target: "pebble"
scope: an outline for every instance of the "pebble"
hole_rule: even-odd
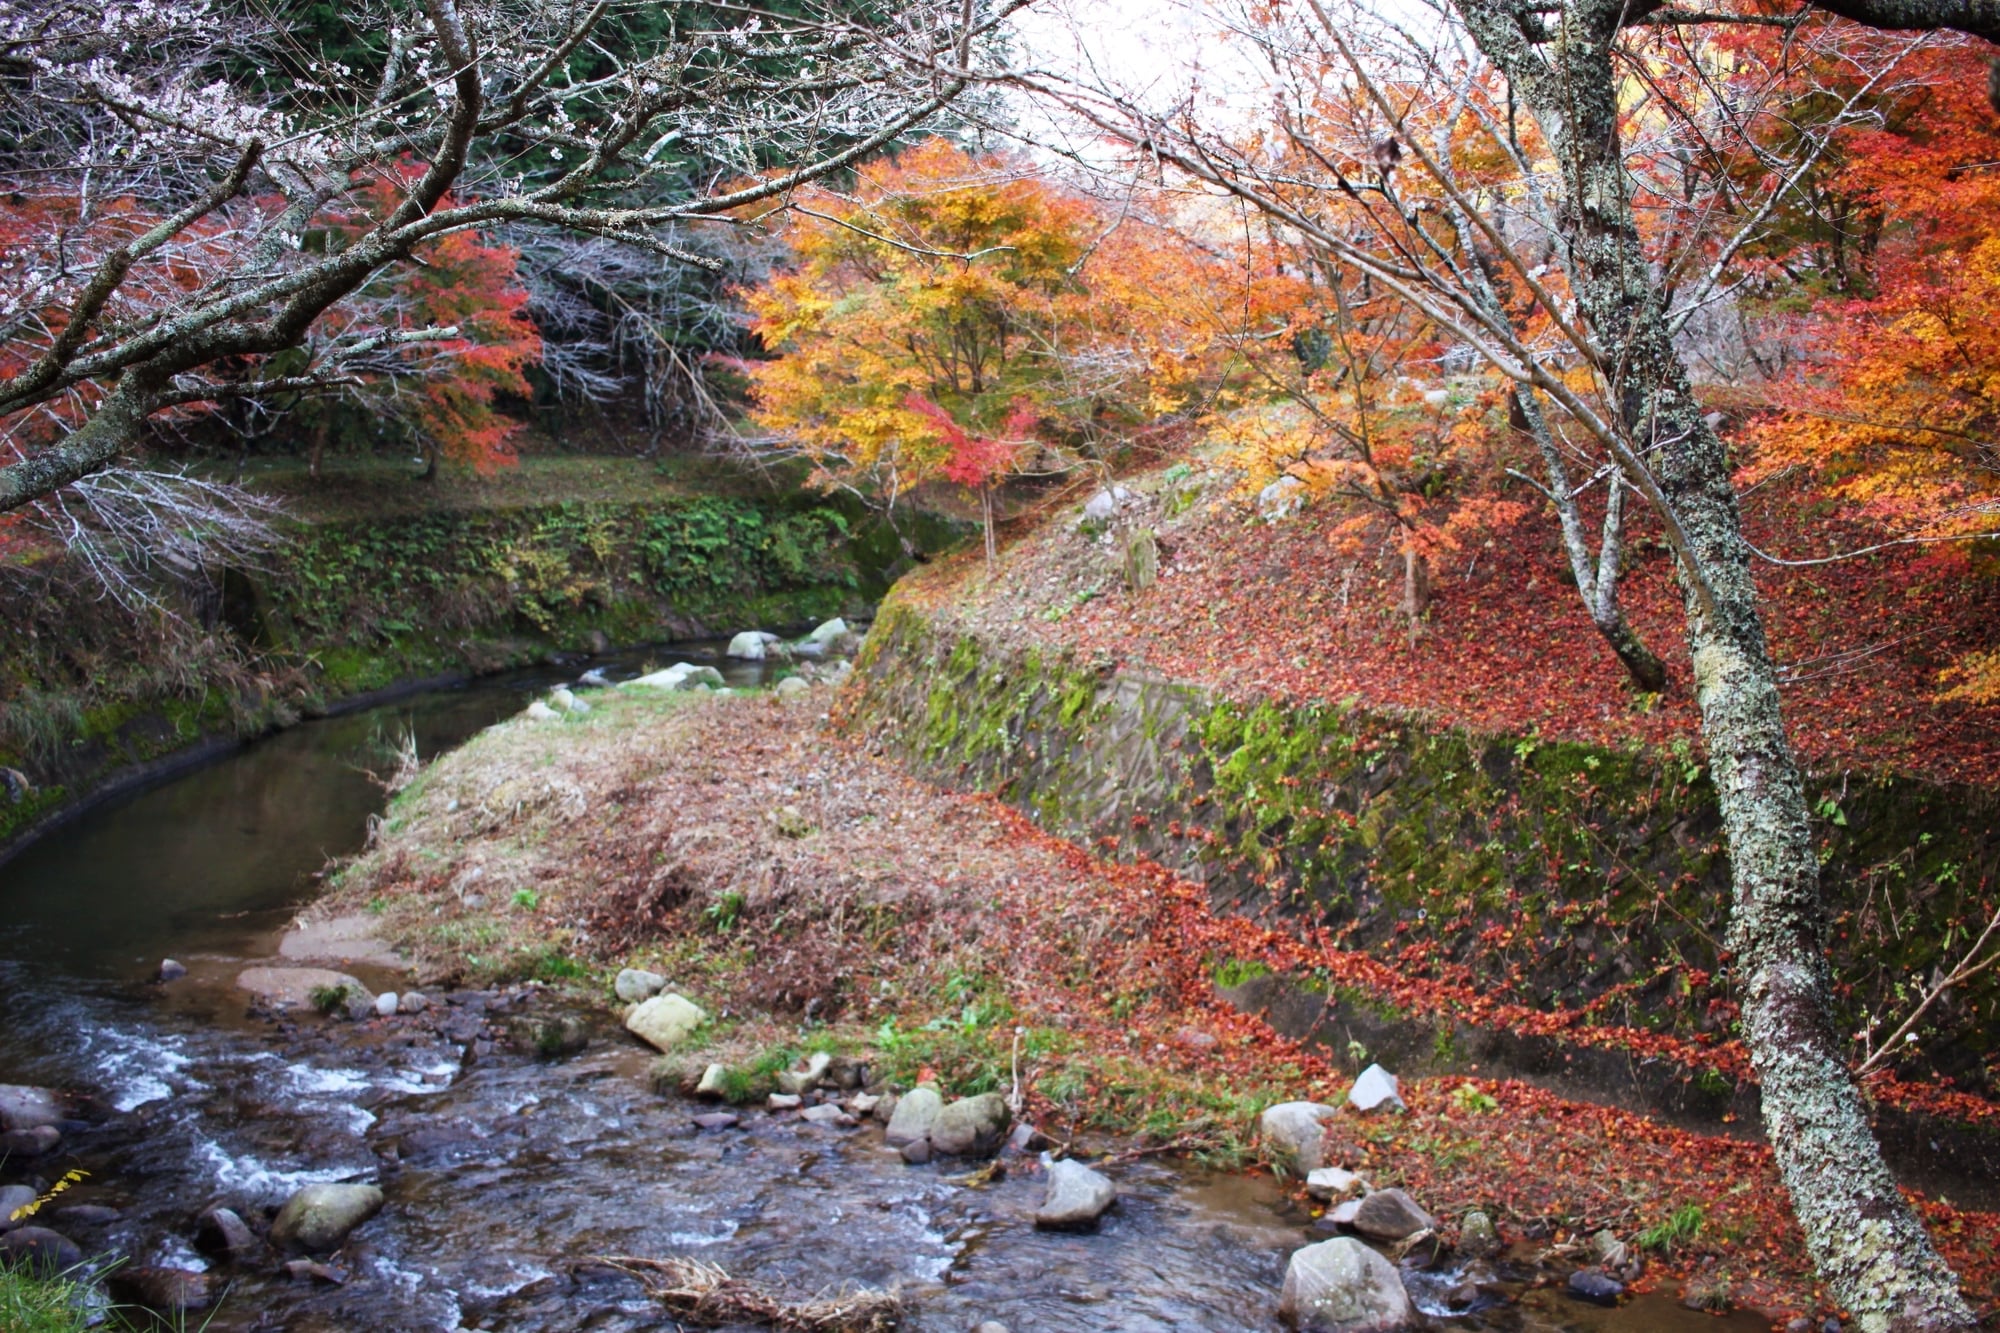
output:
[[[399,1010],[399,996],[394,992],[385,992],[377,996],[375,1003],[375,1011],[379,1017],[391,1017],[397,1014]]]
[[[707,1131],[717,1131],[733,1127],[740,1123],[740,1117],[732,1113],[724,1112],[712,1112],[693,1117],[693,1123],[701,1129]]]
[[[178,961],[171,959],[165,959],[160,963],[157,974],[158,980],[163,983],[175,981],[187,975],[187,968]]]

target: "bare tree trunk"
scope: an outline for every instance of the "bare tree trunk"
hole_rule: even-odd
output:
[[[993,489],[989,484],[981,487],[982,514],[986,571],[990,579],[997,562],[997,544],[996,540]]]
[[[1563,9],[1545,43],[1531,44],[1515,11],[1494,0],[1455,0],[1478,42],[1540,122],[1562,174],[1561,228],[1568,243],[1577,301],[1605,352],[1603,365],[1631,443],[1633,466],[1650,469],[1680,531],[1679,563],[1699,710],[1731,854],[1733,895],[1729,942],[1770,1143],[1819,1272],[1865,1333],[1934,1333],[1976,1326],[1958,1284],[1885,1166],[1832,1023],[1823,910],[1802,782],[1786,732],[1726,452],[1704,418],[1677,352],[1629,206],[1620,140],[1613,45],[1627,9],[1621,0],[1582,0]]]
[[[330,427],[330,408],[323,407],[318,421],[315,426],[309,453],[308,476],[315,479],[319,477],[324,450],[328,439]]]
[[[1429,605],[1431,588],[1428,566],[1424,556],[1413,546],[1406,543],[1402,549],[1403,567],[1403,592],[1401,608],[1407,617],[1409,641],[1413,646],[1420,635],[1422,617]]]

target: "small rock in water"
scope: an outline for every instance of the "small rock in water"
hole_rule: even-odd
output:
[[[213,1275],[206,1273],[167,1267],[136,1266],[115,1268],[107,1279],[107,1286],[115,1298],[156,1311],[175,1312],[205,1309],[213,1303]]]
[[[666,987],[666,978],[656,973],[647,970],[627,968],[619,971],[614,983],[614,992],[620,1001],[629,1004],[641,1003],[660,993]]]
[[[1323,1121],[1338,1113],[1333,1107],[1311,1102],[1288,1102],[1273,1105],[1264,1111],[1261,1118],[1261,1130],[1266,1152],[1279,1169],[1292,1176],[1303,1178],[1324,1165],[1323,1148],[1325,1135]]]
[[[1415,1311],[1395,1267],[1381,1255],[1352,1238],[1341,1237],[1313,1244],[1293,1253],[1288,1264],[1281,1296],[1280,1317],[1303,1333],[1396,1333],[1413,1325]]]
[[[1385,1241],[1399,1241],[1423,1231],[1434,1229],[1436,1221],[1412,1200],[1403,1190],[1392,1188],[1371,1193],[1360,1200],[1352,1225],[1354,1229],[1374,1239]]]
[[[45,1155],[56,1150],[61,1145],[61,1131],[52,1125],[39,1125],[29,1129],[11,1130],[0,1134],[0,1159],[33,1157]]]
[[[170,982],[186,976],[188,971],[185,966],[173,959],[166,959],[161,962],[158,969],[157,977],[160,982]]]
[[[1365,1188],[1357,1173],[1336,1167],[1323,1167],[1308,1174],[1306,1181],[1306,1190],[1311,1197],[1325,1201],[1337,1199]]]
[[[197,1248],[206,1253],[241,1258],[254,1253],[258,1248],[257,1238],[235,1210],[218,1206],[203,1213],[197,1222],[195,1242]]]
[[[653,996],[637,1006],[626,1019],[627,1029],[663,1052],[670,1051],[695,1031],[708,1017],[703,1009],[678,994],[669,992]]]
[[[1348,1094],[1348,1101],[1360,1111],[1368,1112],[1388,1104],[1399,1110],[1408,1109],[1400,1095],[1398,1079],[1378,1064],[1371,1064],[1359,1076]]]
[[[937,1153],[948,1156],[988,1156],[997,1150],[1011,1121],[1011,1113],[1005,1097],[996,1091],[954,1101],[943,1108],[931,1128],[930,1143]]]
[[[767,1106],[772,1110],[792,1110],[800,1107],[802,1099],[799,1095],[793,1094],[771,1093],[767,1100]]]
[[[921,1085],[897,1100],[885,1134],[885,1142],[891,1146],[900,1147],[913,1142],[927,1139],[943,1108],[942,1099],[936,1089],[927,1085]]]
[[[1489,1215],[1485,1211],[1475,1210],[1466,1214],[1461,1224],[1459,1249],[1469,1255],[1476,1257],[1493,1255],[1502,1247],[1495,1225]]]
[[[399,1011],[406,1014],[419,1014],[430,1008],[432,1003],[428,997],[421,992],[411,991],[403,993],[399,996]]]
[[[337,1271],[324,1264],[304,1259],[295,1259],[283,1264],[283,1270],[293,1281],[316,1281],[338,1286],[344,1284],[346,1278]]]
[[[583,673],[578,679],[576,683],[578,687],[595,688],[607,687],[612,683],[600,668],[591,668]]]
[[[384,992],[376,997],[374,1008],[377,1015],[381,1017],[393,1017],[399,1012],[399,995],[394,992]]]
[[[740,1122],[740,1117],[730,1112],[710,1112],[693,1117],[693,1123],[704,1131],[717,1131],[737,1126]]]
[[[900,1154],[906,1163],[917,1165],[928,1163],[932,1156],[932,1147],[929,1138],[921,1138],[903,1144],[899,1150]]]
[[[875,1112],[882,1100],[879,1096],[863,1092],[857,1092],[848,1098],[844,1104],[849,1113],[858,1117],[869,1117]]]
[[[82,1250],[66,1237],[44,1227],[29,1224],[17,1226],[0,1235],[0,1268],[23,1269],[43,1277],[54,1277],[83,1263]]]
[[[1066,1159],[1048,1163],[1048,1188],[1044,1199],[1034,1218],[1036,1228],[1051,1230],[1083,1230],[1095,1227],[1100,1216],[1116,1202],[1116,1188],[1106,1176],[1080,1163]]]
[[[1587,1268],[1572,1272],[1566,1283],[1566,1291],[1573,1297],[1595,1304],[1607,1306],[1615,1305],[1624,1293],[1625,1286],[1600,1270]]]
[[[307,1186],[291,1197],[272,1223],[271,1240],[274,1246],[318,1253],[337,1248],[350,1232],[378,1213],[385,1203],[382,1191],[374,1186],[353,1184],[319,1184]]]
[[[858,1123],[855,1118],[833,1103],[824,1103],[806,1109],[802,1114],[802,1119],[811,1123],[841,1127],[851,1127]]]

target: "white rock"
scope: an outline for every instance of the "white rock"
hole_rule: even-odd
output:
[[[806,693],[811,689],[810,683],[800,676],[788,676],[778,682],[774,689],[777,695],[787,698]]]
[[[1049,1180],[1045,1198],[1034,1217],[1036,1228],[1051,1230],[1081,1230],[1095,1226],[1101,1216],[1116,1200],[1116,1188],[1108,1178],[1093,1169],[1072,1160],[1046,1161]]]
[[[663,1052],[669,1051],[695,1031],[708,1018],[704,1010],[677,993],[665,993],[651,998],[636,1006],[628,1016],[625,1024],[628,1030]]]
[[[548,700],[550,706],[561,712],[568,713],[578,706],[580,700],[566,687],[558,686],[549,693]]]
[[[526,717],[535,721],[559,721],[562,715],[539,699],[531,702],[525,710]]]
[[[749,661],[764,661],[772,645],[781,642],[779,636],[765,631],[743,631],[732,638],[725,652],[726,657]]]
[[[1434,408],[1443,408],[1449,405],[1450,395],[1448,391],[1443,389],[1432,389],[1424,392],[1422,396],[1424,403],[1428,406]]]
[[[806,637],[805,641],[817,644],[824,648],[828,647],[837,639],[849,632],[845,620],[837,617],[819,625]]]
[[[399,1010],[399,995],[394,992],[384,992],[376,997],[374,1007],[378,1016],[385,1017],[395,1016]]]
[[[612,682],[604,674],[601,669],[593,668],[583,673],[576,682],[579,687],[594,688],[608,687]]]
[[[687,663],[677,663],[667,668],[624,682],[622,688],[644,688],[671,691],[691,690],[703,686],[722,686],[725,682],[720,672],[712,667]]]
[[[1338,1113],[1333,1107],[1311,1102],[1289,1102],[1273,1105],[1265,1110],[1261,1118],[1261,1130],[1266,1150],[1275,1165],[1289,1175],[1303,1179],[1322,1166],[1323,1121]]]
[[[703,1097],[722,1098],[726,1094],[728,1070],[725,1065],[718,1063],[710,1063],[705,1069],[695,1089],[695,1095]]]
[[[1323,1167],[1309,1173],[1306,1179],[1307,1193],[1312,1197],[1323,1201],[1337,1199],[1365,1188],[1361,1179],[1356,1173],[1337,1167]]]
[[[834,1103],[823,1103],[804,1109],[801,1117],[805,1122],[843,1127],[849,1127],[858,1123],[854,1117]]]
[[[776,1081],[779,1091],[789,1094],[800,1094],[811,1090],[819,1085],[831,1064],[831,1056],[824,1052],[815,1052],[799,1064],[777,1074]]]
[[[1414,1324],[1415,1310],[1394,1266],[1383,1256],[1352,1238],[1340,1237],[1303,1248],[1290,1256],[1279,1306],[1281,1318],[1303,1333],[1398,1333]]]
[[[619,971],[614,982],[614,993],[620,1001],[630,1004],[637,1004],[649,999],[661,992],[667,984],[665,976],[646,970],[626,968]]]
[[[1349,1091],[1347,1101],[1361,1111],[1368,1112],[1389,1104],[1399,1110],[1407,1109],[1399,1091],[1399,1083],[1396,1077],[1377,1064],[1372,1064],[1363,1071]]]
[[[1298,477],[1287,475],[1278,478],[1258,492],[1257,508],[1260,516],[1267,522],[1276,523],[1297,515],[1304,507],[1306,486]]]
[[[1113,485],[1094,494],[1084,505],[1082,521],[1102,523],[1114,517],[1118,510],[1137,502],[1138,498],[1135,493],[1120,485]]]

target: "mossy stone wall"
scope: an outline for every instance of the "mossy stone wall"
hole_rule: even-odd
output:
[[[1347,705],[1243,699],[1083,661],[985,643],[892,600],[879,615],[863,656],[849,720],[940,780],[992,790],[1062,835],[1154,859],[1206,884],[1216,905],[1271,921],[1321,924],[1415,975],[1468,976],[1494,998],[1594,1023],[1673,1033],[1728,1033],[1736,1020],[1721,946],[1730,887],[1713,788],[1693,747],[1642,755],[1532,737],[1487,736]],[[1886,775],[1829,774],[1810,780],[1846,1031],[1868,1012],[1905,1006],[1912,984],[1964,951],[1987,917],[2000,863],[2000,802],[1991,791],[1939,787]],[[2000,1064],[2000,987],[1992,975],[1941,1004],[1910,1069],[1949,1074],[1965,1089],[1990,1091]]]

